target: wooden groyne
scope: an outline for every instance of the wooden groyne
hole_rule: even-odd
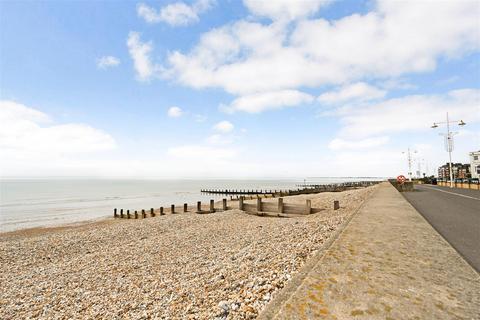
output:
[[[269,195],[273,197],[294,195],[315,193],[328,192],[338,192],[353,189],[367,187],[376,184],[382,181],[358,181],[356,182],[349,182],[329,184],[309,184],[295,185],[300,188],[294,189],[283,190],[261,189],[250,190],[240,189],[200,189],[201,193],[206,194],[217,194],[234,196],[247,195]]]
[[[192,212],[199,214],[212,213],[219,211],[225,211],[233,209],[238,209],[250,213],[261,215],[270,215],[282,217],[287,217],[291,215],[311,214],[320,211],[320,208],[312,208],[310,200],[306,200],[305,205],[291,204],[283,204],[283,196],[319,193],[324,192],[337,192],[374,185],[382,181],[366,181],[364,182],[345,183],[322,185],[316,185],[312,187],[299,188],[295,190],[239,190],[217,189],[201,189],[202,193],[221,194],[230,195],[230,201],[238,201],[238,204],[234,206],[229,206],[226,198],[217,203],[212,199],[204,206],[200,200],[194,206],[190,206],[185,202],[182,207],[177,207],[173,204],[168,207],[150,208],[149,210],[141,209],[139,213],[136,209],[132,216],[129,210],[120,209],[114,208],[114,218],[135,219],[144,219],[148,217],[162,216],[168,213],[173,214]],[[271,202],[263,202],[261,198],[278,198],[277,203]],[[333,205],[334,211],[340,208],[338,201],[334,201]],[[256,204],[245,203],[244,201],[256,199]]]
[[[245,203],[246,200],[244,196],[240,196],[237,206],[227,206],[227,199],[222,199],[221,203],[221,207],[215,206],[214,199],[210,200],[208,207],[202,206],[201,201],[198,201],[195,207],[189,206],[186,202],[183,206],[182,213],[190,212],[194,212],[198,214],[202,214],[218,212],[234,209],[238,209],[249,214],[255,214],[261,216],[269,216],[288,217],[290,216],[310,214],[324,210],[320,208],[312,208],[310,199],[305,200],[305,205],[285,203],[284,202],[282,197],[277,198],[277,202],[263,202],[262,197],[257,197],[255,203]],[[181,212],[177,210],[175,205],[172,204],[168,211],[163,206],[158,209],[150,208],[149,213],[144,209],[141,210],[141,216],[136,209],[133,216],[130,215],[130,210],[126,210],[126,216],[124,213],[124,209],[114,209],[114,218],[131,219],[144,219],[148,217],[162,216],[168,213],[171,214],[177,214]],[[339,201],[335,200],[333,203],[333,209],[336,210],[340,209]]]

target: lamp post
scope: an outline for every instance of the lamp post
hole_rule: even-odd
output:
[[[407,152],[402,152],[402,154],[403,154],[407,153],[407,157],[409,170],[408,175],[409,177],[409,181],[412,181],[412,160],[411,151],[409,147],[407,150]],[[417,153],[416,149],[413,153]]]
[[[445,138],[445,146],[446,150],[449,154],[449,170],[450,184],[450,188],[453,188],[453,178],[452,161],[451,154],[453,150],[454,146],[453,141],[453,135],[456,133],[450,131],[450,124],[452,123],[456,123],[460,126],[464,126],[466,123],[462,120],[451,120],[450,121],[448,111],[446,114],[446,121],[444,122],[434,122],[432,126],[432,128],[436,128],[441,124],[446,124],[447,129],[447,133],[446,134],[442,134]]]

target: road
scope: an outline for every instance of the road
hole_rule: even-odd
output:
[[[465,259],[477,272],[480,272],[480,191],[476,190],[461,189],[435,186],[429,185],[415,185],[415,192],[406,192],[402,193],[404,196],[423,216]]]

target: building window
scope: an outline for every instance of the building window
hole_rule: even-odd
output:
[[[476,155],[474,156],[473,157],[474,160],[478,160],[478,156]]]
[[[477,174],[480,174],[480,166],[477,166],[476,169]]]

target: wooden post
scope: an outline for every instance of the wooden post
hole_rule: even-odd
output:
[[[164,215],[165,213],[164,212],[164,208],[162,207],[160,207],[160,215]]]
[[[306,200],[306,205],[305,212],[306,214],[310,214],[312,213],[311,206],[311,200],[309,199]]]
[[[138,219],[138,214],[137,210],[134,211],[135,219]]]
[[[131,218],[130,213],[130,212],[128,209],[126,215],[127,213],[127,219],[130,219]]]
[[[260,198],[257,198],[257,212],[261,212],[262,210],[262,198],[258,197]]]
[[[335,200],[334,203],[334,210],[338,210],[340,208],[339,201]]]
[[[214,213],[215,211],[214,205],[214,201],[212,198],[210,201],[210,213]]]
[[[152,207],[150,210],[151,217],[155,217],[154,209]]]
[[[241,196],[239,198],[239,210],[242,210],[243,212],[243,202],[244,198],[245,197]]]
[[[201,201],[198,201],[197,204],[197,209],[196,213],[201,213],[202,209],[201,208]]]
[[[173,203],[171,206],[171,214],[174,214],[175,212],[175,206]]]
[[[222,210],[225,211],[227,210],[227,199],[222,199]]]
[[[278,211],[279,213],[283,213],[283,198],[278,198]]]
[[[188,204],[186,203],[184,203],[183,210],[183,212],[187,212],[188,210]]]
[[[120,209],[120,218],[124,218],[123,209]]]
[[[142,218],[146,218],[146,214],[144,209],[142,209]]]
[[[114,218],[117,218],[117,208],[114,208]]]

